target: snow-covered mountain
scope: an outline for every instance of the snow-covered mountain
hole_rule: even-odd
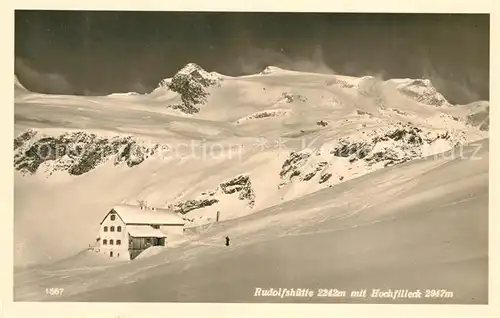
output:
[[[397,85],[397,89],[404,94],[413,98],[417,101],[425,104],[439,106],[450,106],[450,104],[443,95],[438,92],[429,79],[401,79],[397,80],[390,80]]]
[[[177,72],[172,78],[168,78],[161,80],[158,86],[152,93],[161,93],[163,91],[170,91],[178,94],[179,100],[166,106],[173,109],[177,109],[186,114],[193,114],[199,112],[199,107],[204,104],[205,104],[210,93],[208,89],[213,86],[220,86],[223,76],[215,72],[208,72],[198,65],[194,63],[189,63]]]
[[[209,72],[205,71],[202,67],[195,63],[189,63],[179,70],[177,72],[172,78],[167,78],[160,81],[158,88],[165,88],[169,89],[170,84],[175,77],[180,77],[183,75],[187,77],[192,81],[207,84],[203,86],[213,85],[217,83],[222,79],[222,75],[215,72]]]
[[[45,95],[31,93],[16,95],[15,114],[14,166],[17,172],[15,179],[15,262],[19,266],[49,262],[73,255],[93,242],[101,219],[110,206],[120,203],[134,203],[143,200],[156,207],[169,207],[177,211],[193,226],[212,223],[219,210],[221,221],[232,222],[286,206],[293,210],[293,204],[323,191],[338,191],[352,187],[360,177],[394,169],[425,157],[442,158],[444,152],[488,138],[489,103],[485,101],[463,105],[451,105],[426,79],[395,79],[383,81],[371,76],[357,77],[297,72],[271,66],[256,75],[231,77],[208,71],[191,62],[170,78],[162,80],[151,94],[124,94],[94,97]]]
[[[18,75],[15,75],[14,82],[14,87],[15,91],[23,91],[21,92],[29,91],[23,86],[25,85],[22,85],[17,76]]]

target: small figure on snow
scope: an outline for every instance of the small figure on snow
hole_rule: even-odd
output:
[[[225,239],[226,241],[225,245],[228,246],[230,245],[230,239],[227,235]]]

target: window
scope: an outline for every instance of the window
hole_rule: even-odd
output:
[[[110,245],[113,245],[114,244],[114,240],[112,238],[109,242]]]
[[[107,245],[107,239],[104,239],[103,241],[103,245]]]
[[[121,245],[121,240],[117,240],[116,243],[116,245]]]
[[[110,229],[111,232],[114,232],[115,231],[115,227],[113,226],[111,226]]]
[[[104,228],[104,232],[107,232],[108,231],[108,227],[106,225]]]
[[[111,221],[114,221],[116,217],[113,213],[110,217]]]
[[[121,232],[122,229],[121,226],[118,226],[117,229],[118,232]]]

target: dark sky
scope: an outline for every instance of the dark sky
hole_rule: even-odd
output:
[[[260,72],[267,64],[307,71],[330,72],[354,76],[379,75],[388,78],[400,77],[429,78],[453,102],[463,103],[480,99],[489,99],[489,15],[413,14],[267,13],[109,12],[90,11],[15,11],[15,70],[21,82],[30,90],[49,93],[65,93],[95,95],[129,91],[150,92],[162,78],[170,77],[180,68],[189,62],[196,62],[207,70],[230,75],[239,75]]]

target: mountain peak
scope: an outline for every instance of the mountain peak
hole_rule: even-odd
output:
[[[419,102],[430,105],[439,106],[446,106],[451,104],[448,101],[436,88],[433,84],[430,79],[405,79],[401,80],[391,80],[397,84],[397,89],[401,92]]]
[[[181,99],[181,103],[166,106],[168,107],[179,110],[184,113],[189,114],[193,114],[199,111],[199,106],[206,103],[207,99],[210,94],[207,89],[212,86],[219,86],[223,78],[221,75],[215,72],[208,72],[198,65],[198,64],[190,62],[182,68],[171,78],[163,79],[159,84],[155,92],[161,92],[165,89],[179,94]]]
[[[195,72],[203,73],[207,73],[208,74],[202,67],[195,63],[192,62],[188,63],[175,74],[191,74]]]
[[[189,79],[189,81],[197,82],[201,84],[206,87],[219,83],[222,78],[218,73],[214,72],[208,72],[199,65],[195,63],[190,62],[176,72],[176,74],[171,78],[166,78],[161,80],[157,88],[170,88],[173,80],[180,77],[184,77]]]

